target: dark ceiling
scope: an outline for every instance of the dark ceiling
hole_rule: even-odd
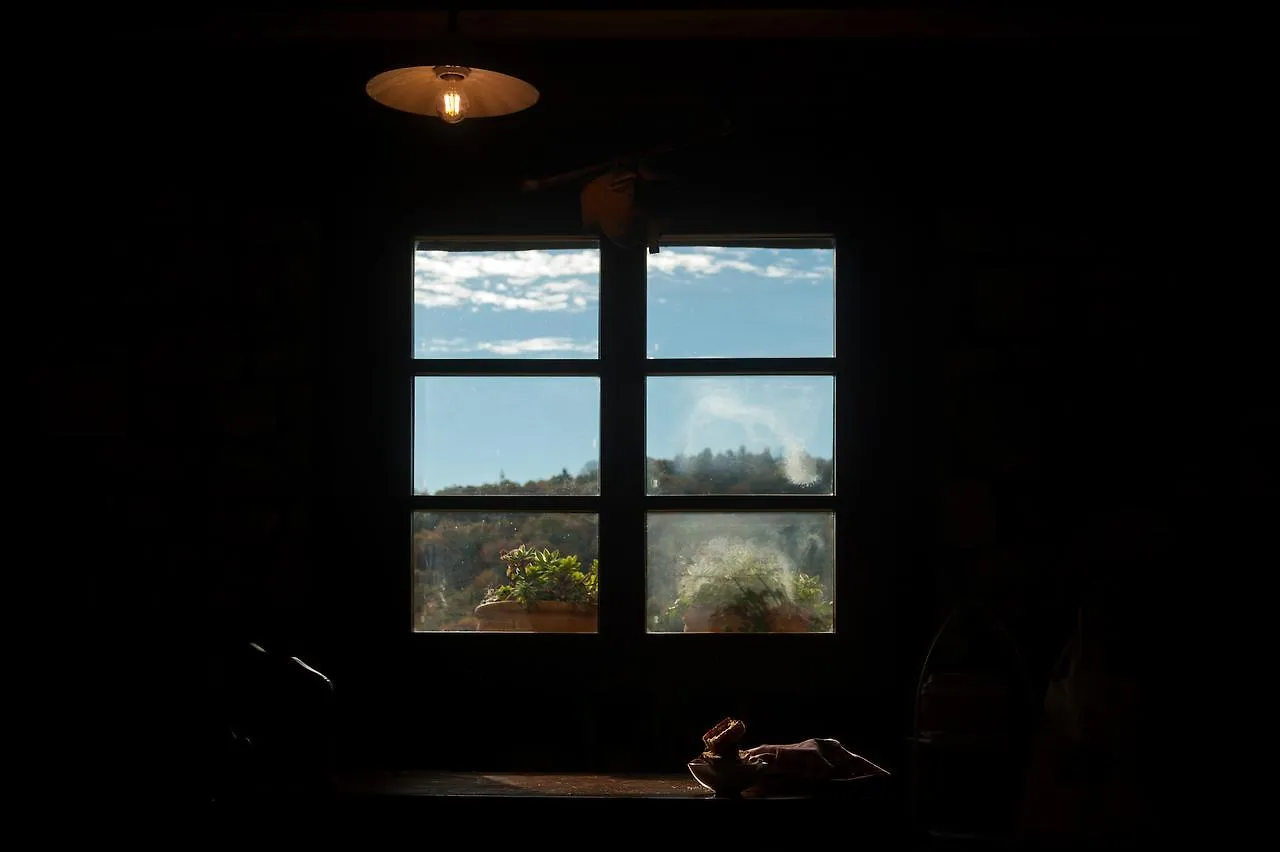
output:
[[[875,173],[885,158],[926,167],[980,169],[1013,155],[1066,173],[1084,166],[1100,144],[1124,145],[1125,129],[1186,87],[1184,49],[1172,17],[1140,20],[1077,4],[1071,12],[978,5],[853,4],[844,10],[656,10],[568,11],[458,10],[457,29],[473,65],[523,77],[540,89],[540,102],[522,114],[449,126],[377,105],[363,93],[366,80],[387,68],[434,63],[450,14],[397,4],[263,2],[248,11],[134,15],[116,9],[84,44],[83,57],[96,73],[98,120],[134,158],[188,151],[203,176],[269,172],[280,181],[357,175],[370,181],[508,186],[634,151],[672,143],[727,124],[736,131],[713,146],[686,149],[679,157],[684,170],[742,181],[780,173],[819,180],[834,171]]]

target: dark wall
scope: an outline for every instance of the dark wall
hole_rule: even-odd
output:
[[[916,675],[930,635],[953,603],[975,593],[992,602],[1047,666],[1081,601],[1107,601],[1126,624],[1143,616],[1146,575],[1204,493],[1185,440],[1191,425],[1170,423],[1197,372],[1179,343],[1186,230],[1166,168],[1183,152],[1175,106],[1200,92],[1161,59],[1172,51],[1157,42],[880,42],[808,55],[801,109],[772,115],[741,90],[696,84],[684,102],[662,113],[636,81],[635,50],[548,47],[516,56],[514,71],[546,69],[553,82],[529,113],[451,128],[384,109],[363,96],[363,81],[399,57],[373,49],[311,44],[212,44],[196,40],[96,54],[102,92],[77,118],[97,131],[96,151],[67,210],[88,211],[93,236],[73,242],[81,285],[57,305],[61,333],[38,373],[49,444],[76,448],[55,467],[61,478],[107,494],[79,524],[120,569],[90,572],[92,610],[147,613],[110,626],[116,655],[142,637],[201,656],[250,637],[300,655],[332,677],[339,688],[343,755],[354,761],[430,765],[666,767],[693,755],[703,728],[728,713],[745,717],[757,742],[830,734],[888,766],[897,767]],[[830,228],[856,263],[859,417],[839,434],[862,457],[858,626],[815,652],[749,642],[727,653],[695,636],[679,649],[627,640],[569,657],[566,642],[539,643],[532,659],[512,651],[511,636],[406,636],[403,599],[407,309],[406,240],[415,232],[575,232],[574,194],[519,195],[518,181],[610,157],[623,145],[660,143],[719,111],[737,119],[739,132],[712,153],[692,151],[679,162],[690,176],[678,222],[692,230]],[[740,45],[672,48],[743,69],[751,52]],[[567,64],[587,108],[572,109],[551,97]],[[783,45],[772,53],[789,62],[806,54]]]

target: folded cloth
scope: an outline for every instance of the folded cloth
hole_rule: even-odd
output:
[[[760,767],[762,780],[795,782],[805,784],[837,780],[853,780],[877,776],[888,776],[889,772],[870,761],[845,749],[839,741],[829,738],[813,738],[791,744],[768,744],[740,750],[742,762]]]

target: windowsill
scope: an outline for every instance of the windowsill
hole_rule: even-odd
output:
[[[698,783],[688,773],[472,772],[399,769],[355,772],[340,777],[335,784],[341,798],[439,798],[462,799],[495,798],[657,800],[733,800],[716,796]],[[830,782],[804,794],[754,793],[748,789],[738,799],[781,801],[837,800],[848,801],[877,799],[885,790],[889,779],[859,779],[850,781]]]
[[[280,818],[291,825],[334,826],[361,820],[389,837],[404,819],[406,827],[449,823],[466,825],[474,837],[488,840],[518,839],[523,843],[548,831],[560,833],[602,828],[609,838],[630,833],[710,830],[719,844],[759,843],[761,830],[786,829],[836,817],[854,829],[862,847],[875,850],[906,849],[911,836],[899,800],[900,790],[890,777],[830,783],[807,795],[754,795],[749,791],[737,799],[717,797],[685,773],[584,773],[452,771],[391,769],[352,771],[333,776],[333,785],[319,795],[249,795],[223,801],[219,812],[229,826],[256,825],[262,819]],[[594,824],[579,822],[591,813],[605,821]]]
[[[687,774],[670,774],[515,772],[464,772],[405,770],[386,770],[356,773],[339,779],[338,786],[341,795],[360,797],[518,797],[707,798],[713,795]]]

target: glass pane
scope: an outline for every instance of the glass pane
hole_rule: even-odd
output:
[[[519,494],[598,495],[599,378],[595,377],[416,377],[415,384],[413,439],[413,493],[421,495],[510,495]]]
[[[599,250],[592,247],[506,251],[442,251],[419,242],[414,255],[413,355],[420,359],[475,358],[596,358],[598,347]]]
[[[769,248],[708,246],[704,247],[666,247],[648,256],[647,312],[648,326],[646,351],[649,358],[760,357],[834,357],[834,248]]]
[[[647,612],[649,632],[830,632],[834,627],[834,513],[828,512],[759,513],[653,512],[647,516]]]
[[[647,379],[646,410],[647,493],[653,495],[725,494],[833,494],[834,420],[834,379],[830,376],[732,376],[722,377],[674,376]]]
[[[413,622],[415,631],[475,631],[596,632],[597,621],[596,579],[598,570],[598,517],[588,513],[461,512],[413,512]]]

